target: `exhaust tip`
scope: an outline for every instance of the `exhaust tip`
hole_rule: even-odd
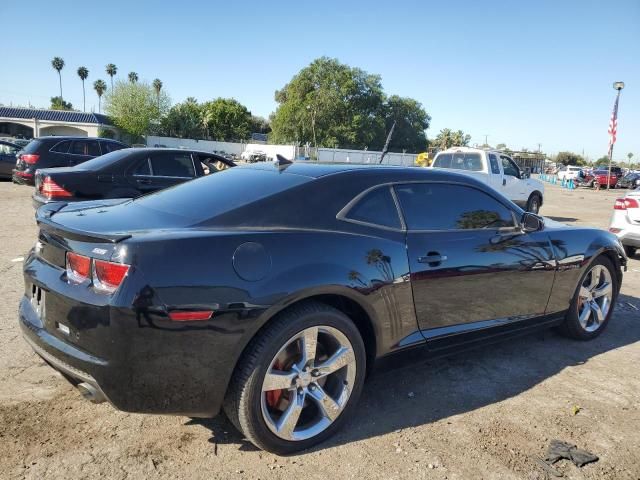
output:
[[[89,383],[84,382],[77,385],[78,390],[79,390],[83,397],[93,403],[101,403],[106,400],[102,392]]]

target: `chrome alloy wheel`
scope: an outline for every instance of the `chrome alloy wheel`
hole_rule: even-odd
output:
[[[327,326],[318,326],[305,329],[289,339],[272,360],[262,383],[261,408],[263,417],[270,431],[284,440],[299,441],[314,437],[329,427],[338,417],[347,405],[356,377],[356,361],[352,345],[344,334],[335,328]]]
[[[606,318],[611,306],[613,295],[612,278],[609,269],[602,265],[595,265],[585,277],[578,294],[578,317],[580,324],[585,331],[592,332],[598,329],[602,324]]]

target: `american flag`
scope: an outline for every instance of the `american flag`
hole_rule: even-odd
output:
[[[609,132],[609,156],[610,156],[614,145],[616,140],[617,128],[617,121],[618,107],[619,93],[617,94],[609,125],[608,134]]]

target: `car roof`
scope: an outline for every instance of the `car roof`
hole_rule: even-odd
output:
[[[3,140],[0,140],[0,144],[6,145],[17,148],[21,148],[20,145],[15,144],[11,142]]]
[[[52,135],[50,136],[43,136],[34,138],[33,140],[42,141],[53,141],[76,140],[96,140],[112,142],[123,144],[124,143],[114,139],[98,137],[69,136],[62,136]]]
[[[477,148],[473,147],[453,146],[439,152],[437,154],[446,153],[491,153],[507,155],[508,154],[500,150]]]
[[[241,165],[241,168],[269,171],[277,171],[284,173],[304,176],[312,178],[319,178],[328,175],[336,174],[354,171],[375,171],[404,170],[408,169],[409,167],[396,166],[392,165],[361,164],[341,163],[318,163],[306,161],[293,161],[291,164],[279,166],[273,162],[263,162],[246,165]]]

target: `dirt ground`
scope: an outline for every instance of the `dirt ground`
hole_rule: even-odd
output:
[[[41,361],[21,339],[15,313],[23,289],[20,259],[34,243],[36,232],[30,200],[31,188],[0,181],[0,203],[3,223],[0,235],[0,479],[88,478],[265,479],[277,478],[460,479],[497,478],[545,479],[547,474],[533,459],[543,456],[550,439],[566,440],[599,456],[601,460],[580,469],[563,460],[556,469],[570,479],[640,479],[640,257],[631,260],[613,318],[606,332],[592,343],[569,341],[549,331],[445,358],[429,359],[415,352],[382,365],[368,381],[357,413],[337,437],[310,451],[286,458],[259,451],[246,442],[224,418],[207,419],[129,414],[116,411],[108,404],[95,405],[87,402],[55,372]],[[546,201],[541,213],[560,221],[606,228],[614,200],[621,192],[568,191],[548,186]]]

